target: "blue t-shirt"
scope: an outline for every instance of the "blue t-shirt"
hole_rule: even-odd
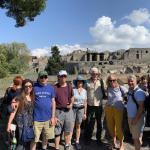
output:
[[[137,108],[135,103],[132,98],[133,91],[131,91],[129,90],[128,100],[127,105],[127,109],[128,117],[130,118],[134,118],[135,117],[137,112]],[[142,102],[143,101],[144,102],[146,95],[144,91],[136,86],[134,90],[135,91],[134,94],[135,100],[138,102]]]
[[[42,122],[50,120],[52,116],[52,98],[56,97],[55,96],[55,94],[53,86],[52,86],[48,84],[44,86],[39,84],[40,83],[35,83],[34,88],[35,95],[34,110],[34,121],[37,121]]]

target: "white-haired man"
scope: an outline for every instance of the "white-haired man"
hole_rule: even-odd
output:
[[[90,144],[93,131],[95,122],[96,119],[97,123],[97,130],[96,134],[97,144],[99,145],[103,144],[101,142],[102,122],[101,120],[102,114],[102,101],[104,97],[104,84],[102,79],[100,79],[100,73],[98,69],[99,68],[93,67],[90,70],[91,78],[87,80],[86,91],[87,89],[87,114],[86,127],[84,135],[85,136],[85,140],[86,144]]]

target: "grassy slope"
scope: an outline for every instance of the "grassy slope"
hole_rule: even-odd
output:
[[[15,74],[11,75],[2,79],[0,79],[0,97],[2,97],[4,95],[6,88],[10,86],[12,84],[13,78],[18,74]],[[37,76],[37,74],[33,72],[30,72],[26,73],[22,75],[24,78],[28,78],[34,81],[36,80]],[[21,75],[20,73],[19,75]]]

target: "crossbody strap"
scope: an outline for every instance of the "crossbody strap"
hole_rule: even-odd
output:
[[[134,91],[131,96],[132,96],[132,99],[135,104],[136,104],[136,107],[138,110],[139,106],[136,100],[134,95],[135,91]]]

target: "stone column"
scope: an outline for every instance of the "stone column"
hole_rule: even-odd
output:
[[[92,54],[88,54],[90,55],[90,61],[92,61]]]
[[[87,54],[85,54],[84,59],[84,61],[87,61]]]
[[[98,58],[100,57],[98,53],[97,55],[96,58],[97,56],[96,61],[97,61],[101,60]]]

